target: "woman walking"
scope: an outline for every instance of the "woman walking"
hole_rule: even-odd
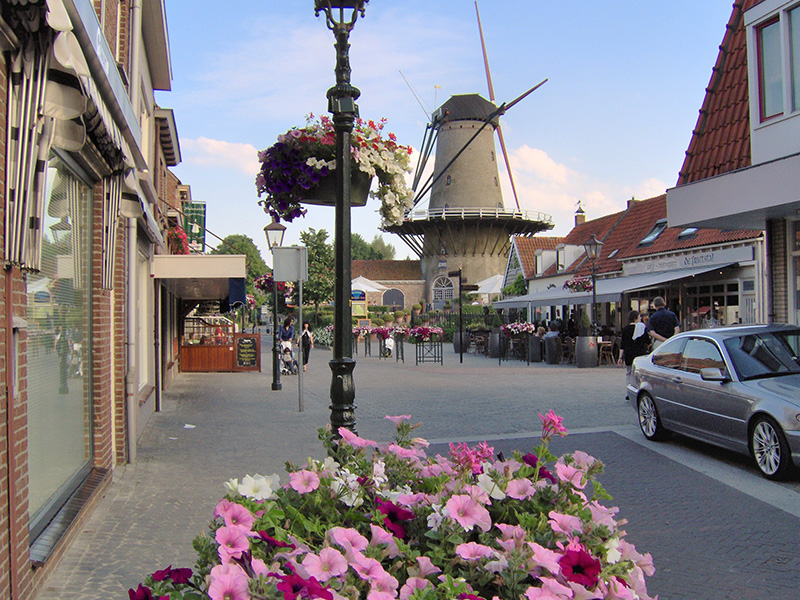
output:
[[[297,345],[302,347],[302,352],[303,372],[307,371],[307,366],[309,358],[310,352],[314,345],[312,333],[308,322],[304,322],[302,331],[299,337]]]
[[[618,363],[618,367],[625,365],[627,370],[626,377],[626,386],[630,384],[632,365],[633,361],[637,356],[641,356],[648,353],[648,345],[650,341],[649,337],[646,333],[646,326],[641,320],[640,313],[635,310],[631,310],[628,316],[628,325],[624,327],[621,334],[620,353]]]

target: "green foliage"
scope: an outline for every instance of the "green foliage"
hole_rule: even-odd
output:
[[[301,242],[307,247],[308,259],[308,281],[304,282],[303,287],[304,301],[317,307],[321,304],[330,302],[333,298],[335,281],[335,263],[333,246],[327,242],[328,234],[326,230],[322,229],[318,231],[311,228],[300,233]]]
[[[524,277],[522,273],[519,273],[516,277],[512,284],[503,288],[502,291],[503,295],[508,296],[514,296],[525,295],[528,291],[528,287]]]
[[[351,256],[352,260],[393,260],[396,253],[395,249],[392,245],[385,242],[381,236],[376,234],[372,241],[368,243],[359,233],[351,233]]]

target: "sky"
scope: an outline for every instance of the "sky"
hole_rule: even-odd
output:
[[[579,200],[589,220],[624,209],[628,198],[648,199],[675,185],[731,11],[732,0],[574,0],[568,3],[539,0],[478,0],[496,102],[510,101],[546,78],[548,82],[504,114],[501,124],[522,209],[551,214],[556,227],[545,235],[565,235],[571,230]],[[321,15],[315,18],[312,0],[239,0],[222,11],[217,0],[165,0],[173,75],[172,90],[156,92],[157,104],[174,111],[183,162],[171,169],[182,182],[191,186],[193,201],[207,203],[207,229],[220,237],[236,233],[251,236],[270,265],[263,227],[271,221],[259,205],[254,181],[258,168],[257,151],[267,148],[291,127],[305,124],[305,115],[327,113],[326,90],[335,83],[333,37]],[[429,114],[452,95],[474,93],[489,97],[474,0],[372,0],[350,36],[351,81],[362,92],[358,102],[362,118],[387,120],[386,131],[395,132],[401,145],[421,146]],[[398,258],[417,258],[397,236],[379,231],[378,201],[370,200],[366,207],[352,209],[352,229],[370,242],[377,233],[396,248]],[[312,206],[305,217],[287,224],[284,245],[299,244],[301,230],[325,228],[333,239],[334,209]],[[503,159],[499,164],[506,208],[515,206]],[[209,234],[206,241],[215,246],[219,241]]]

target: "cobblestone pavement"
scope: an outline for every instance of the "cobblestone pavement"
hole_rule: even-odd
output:
[[[763,480],[745,458],[680,438],[664,444],[646,443],[638,431],[633,410],[623,401],[624,371],[609,367],[591,369],[493,360],[464,354],[464,363],[446,347],[443,365],[414,365],[413,355],[403,363],[364,356],[362,344],[355,369],[357,430],[366,438],[389,440],[394,427],[382,417],[388,414],[409,414],[424,424],[418,433],[432,442],[434,452],[449,441],[489,441],[498,451],[533,448],[540,426],[538,413],[553,409],[562,417],[571,434],[550,446],[558,453],[581,448],[602,460],[607,468],[600,480],[613,497],[632,543],[653,555],[657,571],[649,581],[649,591],[663,600],[718,600],[747,598],[796,599],[800,568],[800,481],[777,484]],[[157,568],[193,565],[192,537],[206,529],[215,504],[223,496],[222,481],[247,474],[282,472],[285,461],[323,456],[316,429],[329,421],[329,352],[316,348],[304,379],[303,412],[299,411],[297,376],[283,377],[283,391],[271,392],[270,354],[263,352],[264,373],[181,374],[163,395],[163,410],[151,417],[140,440],[136,463],[116,468],[113,483],[36,600],[126,599],[128,590]]]

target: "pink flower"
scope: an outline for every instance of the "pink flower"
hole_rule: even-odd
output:
[[[372,589],[367,593],[367,600],[395,600],[396,596],[395,594],[388,592]]]
[[[247,508],[237,503],[231,502],[224,499],[217,505],[214,512],[215,516],[222,517],[227,526],[237,526],[243,529],[244,531],[249,532],[255,522],[255,518]]]
[[[333,577],[337,577],[347,572],[348,566],[347,561],[340,552],[330,547],[322,548],[318,556],[312,553],[307,554],[302,563],[309,575],[324,583]]]
[[[535,492],[535,489],[532,483],[529,479],[526,478],[522,479],[514,479],[509,482],[506,491],[507,496],[519,500],[525,500],[533,496]]]
[[[413,458],[417,456],[418,452],[417,450],[410,448],[405,448],[393,443],[388,446],[388,452],[389,452],[401,458]]]
[[[600,561],[596,559],[583,550],[567,550],[559,561],[562,576],[568,581],[574,582],[589,588],[596,586],[598,582],[598,576],[601,570],[601,565]]]
[[[407,415],[389,416],[388,415],[384,417],[392,422],[396,426],[403,422],[411,419],[411,415]]]
[[[556,415],[552,409],[545,415],[539,414],[539,416],[542,421],[542,439],[549,439],[554,435],[564,436],[567,434],[567,430],[562,425],[563,418]]]
[[[392,599],[396,597],[398,587],[399,583],[397,579],[385,571],[384,572],[372,578],[370,582],[371,586],[371,591],[391,594]]]
[[[487,546],[473,542],[469,542],[467,543],[459,544],[455,550],[456,554],[463,559],[469,561],[474,561],[494,555],[494,550]]]
[[[370,527],[372,534],[372,538],[369,545],[373,547],[380,545],[386,545],[386,556],[393,559],[399,555],[399,549],[396,541],[393,535],[377,525],[371,524]]]
[[[563,482],[572,484],[575,488],[582,489],[585,487],[586,483],[582,481],[583,479],[584,472],[571,465],[567,465],[560,462],[556,464],[556,473],[559,479]]]
[[[415,590],[419,589],[422,590],[432,585],[428,580],[418,577],[409,577],[400,590],[399,595],[400,600],[408,600]]]
[[[350,564],[353,568],[363,580],[372,581],[386,573],[379,561],[375,559],[362,556],[359,556],[356,562]]]
[[[530,600],[561,600],[565,598],[572,598],[573,594],[572,589],[559,583],[554,578],[541,577],[542,584],[541,588],[531,587],[525,592],[525,596]]]
[[[491,518],[487,509],[471,498],[466,495],[454,495],[447,501],[446,506],[449,515],[466,530],[471,530],[476,525],[484,532],[488,531],[491,526]]]
[[[430,575],[440,573],[442,572],[440,568],[434,565],[429,557],[421,556],[416,558],[418,569],[417,576],[421,578],[427,577]]]
[[[216,565],[211,571],[210,576],[210,582],[208,591],[209,597],[213,600],[250,600],[250,595],[248,589],[249,579],[243,569],[237,565],[233,564]]]
[[[582,451],[576,451],[571,454],[574,460],[577,467],[585,470],[589,468],[595,464],[596,459],[588,454]]]
[[[216,530],[215,539],[219,546],[218,551],[219,556],[222,563],[226,564],[230,562],[232,558],[241,558],[243,552],[249,549],[249,541],[244,531],[239,526],[223,526]]]
[[[559,560],[562,556],[558,553],[542,546],[534,542],[529,542],[528,545],[533,552],[529,565],[531,570],[543,568],[553,574],[556,574],[560,572]]]
[[[371,447],[375,448],[378,446],[377,442],[360,437],[345,427],[340,427],[338,431],[341,439],[355,448],[366,448]]]
[[[609,508],[603,506],[596,501],[592,501],[588,506],[592,516],[592,520],[595,524],[604,525],[608,527],[612,532],[615,528],[614,516],[619,510],[618,506]]]
[[[318,475],[315,472],[306,470],[290,473],[290,486],[296,491],[301,494],[308,493],[315,490],[319,487],[320,480]]]
[[[366,549],[368,545],[368,540],[354,529],[350,528],[334,527],[327,531],[331,539],[337,544],[344,547],[349,547],[357,551],[362,551]]]
[[[582,523],[580,518],[576,516],[563,514],[551,511],[548,516],[550,517],[549,522],[553,531],[571,536],[575,530],[582,531]]]

